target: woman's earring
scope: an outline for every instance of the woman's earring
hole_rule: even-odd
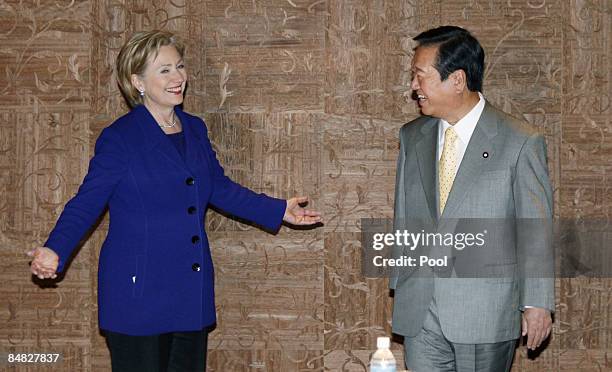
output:
[[[140,90],[139,92],[141,97],[144,97],[145,92],[143,91],[145,90]]]

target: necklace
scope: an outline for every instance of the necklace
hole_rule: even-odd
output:
[[[166,122],[165,124],[158,124],[160,128],[171,128],[175,126],[176,124],[176,119],[173,113],[172,117],[172,121],[170,123]]]
[[[176,116],[174,110],[172,110],[171,115],[171,121],[169,122],[163,119],[163,115],[161,115],[158,111],[153,109],[153,107],[151,107],[145,104],[146,108],[147,107],[151,113],[155,112],[158,115],[162,122],[161,123],[154,117],[155,120],[158,126],[165,129],[168,128],[172,128],[176,125],[177,121],[176,120]]]
[[[162,115],[158,114],[163,121],[165,122],[161,123],[163,124],[157,123],[160,128],[171,128],[175,126],[176,124],[176,117],[174,111],[172,111],[172,118],[171,122],[164,121]]]

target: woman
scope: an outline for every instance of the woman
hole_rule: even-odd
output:
[[[110,215],[109,233],[100,252],[98,277],[99,325],[107,337],[114,371],[175,371],[203,370],[205,365],[207,328],[215,322],[213,267],[204,222],[208,204],[276,232],[283,221],[296,225],[308,225],[322,221],[319,213],[301,208],[299,204],[306,201],[305,197],[282,200],[255,193],[233,182],[225,176],[208,139],[206,126],[202,120],[180,109],[187,81],[181,43],[167,31],[138,32],[122,47],[117,60],[118,85],[132,110],[103,130],[97,142],[88,172],[76,196],[69,201],[44,246],[30,251],[32,273],[42,279],[55,277],[63,270],[73,250],[108,204]]]

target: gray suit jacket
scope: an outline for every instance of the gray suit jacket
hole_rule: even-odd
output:
[[[438,119],[422,116],[403,126],[400,132],[400,151],[397,170],[394,227],[401,230],[406,229],[406,220],[417,219],[434,230],[441,232],[455,231],[457,219],[468,218],[505,221],[515,230],[501,238],[491,239],[486,246],[486,254],[480,256],[482,266],[502,275],[469,275],[462,277],[455,272],[450,275],[441,275],[427,267],[400,270],[390,278],[390,288],[394,289],[393,329],[395,333],[411,337],[418,335],[432,299],[436,301],[441,329],[450,341],[458,343],[490,343],[519,338],[520,332],[520,318],[523,305],[554,309],[554,260],[552,256],[551,229],[542,226],[541,221],[552,221],[552,194],[546,161],[546,148],[544,138],[528,125],[496,109],[487,102],[471,138],[456,176],[442,216],[438,213],[437,161],[436,156]],[[393,253],[396,257],[406,254],[405,247],[395,247]],[[533,274],[538,272],[546,273],[540,276]],[[463,261],[459,255],[455,262]],[[530,226],[530,219],[537,222]]]

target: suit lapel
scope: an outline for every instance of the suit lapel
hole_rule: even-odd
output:
[[[468,144],[463,158],[454,180],[453,185],[449,194],[446,205],[441,217],[453,216],[456,209],[460,206],[461,202],[479,176],[490,156],[494,155],[495,151],[492,140],[497,133],[498,118],[489,103],[487,101],[484,109]],[[487,158],[484,154],[487,153]]]
[[[432,219],[437,221],[436,183],[436,175],[437,171],[436,162],[437,134],[437,127],[438,119],[431,118],[421,129],[422,136],[416,145],[416,150],[420,174],[423,187],[426,197]]]
[[[133,109],[138,115],[139,122],[144,133],[149,146],[160,153],[166,158],[177,166],[187,170],[186,165],[175,146],[172,142],[158,125],[152,115],[144,105],[139,105]],[[181,121],[184,132],[188,125],[187,121],[180,108],[176,108],[175,110]],[[185,142],[187,147],[188,133],[185,133]]]
[[[190,119],[178,106],[176,112],[183,125],[183,129],[185,141],[185,158],[183,163],[184,167],[192,172],[203,165],[201,158],[197,157],[199,144],[201,139],[197,131],[191,125],[198,125]]]

